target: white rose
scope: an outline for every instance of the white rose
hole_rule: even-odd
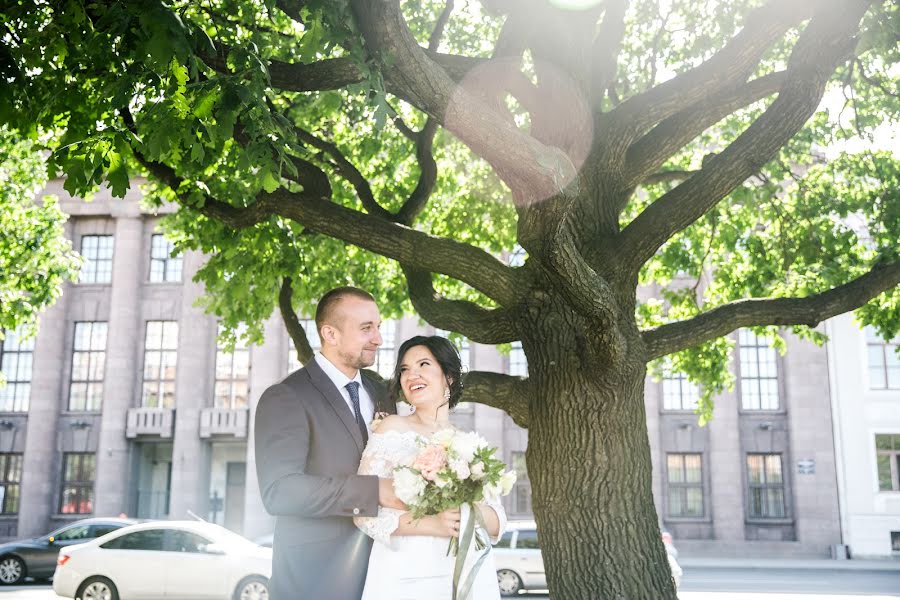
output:
[[[483,478],[485,473],[484,469],[484,465],[481,461],[477,461],[471,465],[470,471],[473,480],[479,480]]]
[[[450,467],[460,481],[467,479],[471,473],[468,463],[462,460],[455,459],[450,461]]]
[[[505,497],[505,495],[509,494],[516,481],[517,477],[515,471],[508,471],[501,476],[500,484],[502,488],[502,493]]]
[[[502,490],[501,484],[491,484],[489,483],[484,486],[484,496],[486,501],[491,502],[498,502]]]
[[[455,434],[454,430],[450,429],[444,429],[434,433],[431,437],[431,442],[442,446],[446,449],[450,447],[453,441]]]
[[[426,481],[418,474],[406,468],[395,471],[393,484],[396,495],[400,500],[406,504],[411,505],[418,503],[420,496],[424,491],[426,487]]]
[[[487,442],[482,437],[475,433],[460,433],[453,439],[453,449],[461,459],[468,463],[473,461],[475,453],[481,448],[487,446]]]

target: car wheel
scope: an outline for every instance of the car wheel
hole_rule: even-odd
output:
[[[9,555],[0,559],[0,584],[5,585],[13,585],[22,581],[25,576],[25,564],[19,557]]]
[[[237,586],[233,595],[233,600],[269,600],[268,586],[268,582],[264,577],[258,576],[251,576],[242,580]]]
[[[75,600],[119,600],[119,597],[116,586],[108,579],[103,577],[95,576],[87,579],[83,582],[76,593]]]
[[[506,569],[502,569],[497,571],[498,586],[502,596],[510,596],[517,595],[522,588],[522,582],[519,576],[513,571]]]

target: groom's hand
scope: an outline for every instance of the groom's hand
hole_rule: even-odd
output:
[[[400,510],[407,510],[408,507],[396,496],[393,485],[393,480],[386,478],[379,478],[379,504],[386,508],[392,508]]]

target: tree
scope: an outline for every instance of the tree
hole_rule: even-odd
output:
[[[67,219],[53,198],[45,198],[41,204],[35,201],[36,195],[46,182],[46,172],[43,159],[30,142],[20,140],[8,129],[0,127],[0,343],[4,340],[7,333],[17,331],[22,338],[32,335],[38,314],[54,303],[61,293],[64,281],[74,279],[80,266],[80,259],[74,252],[64,234],[63,225]],[[0,387],[5,383],[2,370],[0,372]]]
[[[0,13],[7,27],[0,117],[23,131],[60,131],[49,165],[79,195],[104,182],[121,196],[133,175],[145,171],[156,184],[149,197],[182,206],[167,224],[180,248],[199,248],[212,256],[199,275],[208,290],[208,306],[231,326],[246,320],[252,336],[278,300],[302,355],[303,335],[295,320],[325,288],[348,281],[374,290],[385,305],[405,307],[405,296],[427,322],[489,345],[521,340],[530,366],[528,379],[473,371],[466,378],[467,399],[502,408],[530,431],[527,459],[551,594],[558,598],[674,598],[652,498],[643,388],[648,364],[664,357],[706,387],[703,414],[709,415],[711,396],[724,385],[729,332],[751,326],[774,336],[785,327],[822,341],[813,326],[851,309],[889,338],[899,330],[898,161],[890,153],[843,153],[829,162],[817,157],[897,119],[898,6],[874,0],[747,0],[698,4],[681,0],[486,0],[461,3],[418,0],[257,0],[69,2],[20,2]],[[638,303],[637,287],[651,282],[663,285],[665,302]],[[517,241],[529,256],[523,267],[512,267],[497,257]],[[841,115],[819,109],[828,89],[848,96]],[[670,285],[676,275],[695,278],[698,285]]]

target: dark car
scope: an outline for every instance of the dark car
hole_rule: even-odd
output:
[[[56,530],[44,536],[11,542],[0,545],[0,585],[11,585],[21,582],[26,576],[38,579],[46,579],[52,577],[54,573],[60,548],[85,542],[125,526],[137,523],[136,519],[116,518],[90,518],[77,521]]]

